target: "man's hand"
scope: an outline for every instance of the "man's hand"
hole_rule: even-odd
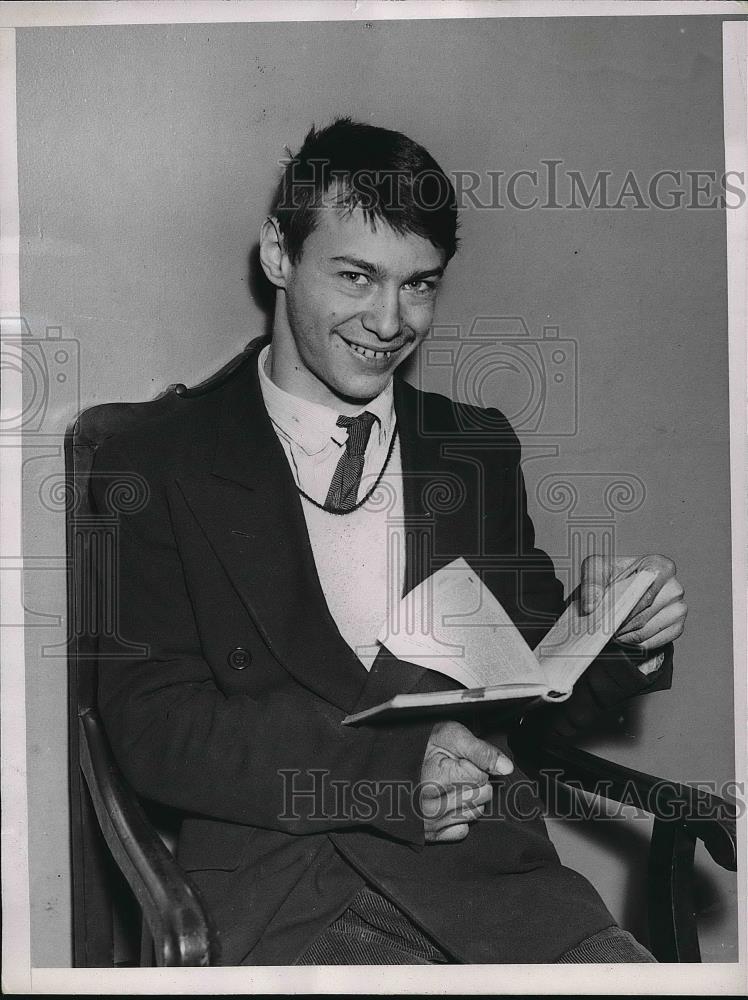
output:
[[[422,787],[420,806],[424,817],[425,838],[427,842],[454,842],[464,839],[468,835],[469,824],[481,816],[492,795],[489,775],[507,775],[513,771],[513,763],[508,757],[491,744],[479,739],[461,724],[453,721],[436,723],[432,730],[426,749],[421,775]]]
[[[655,650],[682,635],[688,608],[683,598],[685,592],[675,576],[675,564],[663,555],[650,555],[638,558],[626,557],[612,558],[593,555],[586,558],[581,566],[580,609],[584,614],[590,613],[598,603],[605,589],[616,577],[628,575],[641,568],[653,571],[658,575],[615,635],[615,639],[621,643],[636,645],[645,650]]]

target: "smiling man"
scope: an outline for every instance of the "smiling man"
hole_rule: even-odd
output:
[[[401,692],[454,687],[446,677],[394,658],[375,642],[389,606],[434,570],[460,555],[473,564],[532,646],[542,638],[563,608],[563,591],[547,555],[536,548],[524,490],[518,439],[499,410],[480,411],[411,388],[396,371],[429,333],[440,281],[456,247],[457,215],[450,181],[426,150],[402,134],[343,119],[310,135],[285,172],[261,235],[260,262],[276,293],[271,338],[255,341],[231,380],[148,429],[108,441],[98,452],[95,485],[103,505],[107,476],[134,470],[150,484],[149,504],[123,517],[121,528],[120,635],[148,649],[140,660],[109,654],[101,661],[100,704],[115,754],[138,793],[185,811],[178,856],[198,887],[219,936],[222,964],[426,964],[444,962],[633,962],[654,960],[612,917],[588,881],[561,865],[536,809],[487,809],[520,778],[501,731],[484,740],[461,719],[416,718],[399,724],[343,727],[343,717]],[[686,610],[671,561],[659,555],[612,560],[592,556],[581,567],[580,601],[590,611],[613,576],[637,563],[655,569],[658,578],[601,657],[590,666],[567,702],[534,714],[537,730],[570,736],[633,695],[669,686],[672,642],[682,631]]]
[[[267,219],[262,229],[261,258],[267,277],[284,293],[277,298],[273,332],[273,381],[286,391],[336,409],[359,410],[361,402],[375,398],[390,384],[394,370],[415,350],[430,328],[439,281],[446,265],[446,252],[415,233],[398,233],[392,228],[371,223],[360,206],[336,211],[337,201],[345,203],[345,189],[324,197],[315,227],[306,239],[301,257],[294,262],[284,250],[284,234],[276,218]]]

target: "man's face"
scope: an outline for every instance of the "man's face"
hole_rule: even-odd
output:
[[[445,254],[426,239],[413,234],[400,235],[380,221],[373,230],[360,208],[346,213],[327,206],[318,210],[317,225],[304,244],[300,259],[294,264],[284,257],[284,283],[276,313],[273,337],[273,379],[288,392],[339,409],[350,409],[377,396],[387,384],[395,368],[409,356],[428,333],[432,321],[438,285],[445,267]]]

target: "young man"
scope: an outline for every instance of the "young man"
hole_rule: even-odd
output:
[[[99,702],[115,754],[137,793],[185,811],[178,858],[194,879],[219,934],[222,964],[653,961],[649,954],[621,930],[587,880],[561,865],[537,813],[485,808],[519,779],[502,735],[482,740],[463,721],[416,719],[396,724],[343,727],[343,717],[398,693],[455,686],[442,676],[396,659],[375,643],[388,606],[438,567],[461,555],[481,574],[532,646],[539,641],[563,608],[562,589],[548,557],[535,547],[520,468],[519,442],[504,416],[415,391],[396,372],[429,332],[440,280],[456,248],[456,214],[451,183],[425,149],[400,134],[344,120],[311,132],[284,176],[261,234],[260,262],[276,293],[271,340],[257,340],[232,380],[149,429],[105,442],[98,455],[94,483],[103,506],[107,476],[134,470],[149,484],[149,503],[121,519],[119,635],[148,649],[142,658],[102,656]],[[581,604],[589,611],[615,573],[638,561],[656,570],[657,579],[608,649],[584,674],[568,702],[535,714],[533,726],[569,736],[636,693],[669,686],[672,640],[681,633],[686,611],[670,560],[649,555],[638,560],[589,558],[582,567]]]

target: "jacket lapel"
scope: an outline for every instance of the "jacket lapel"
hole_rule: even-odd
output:
[[[329,611],[317,573],[298,491],[281,445],[275,433],[262,400],[256,364],[252,359],[243,372],[228,385],[223,403],[212,470],[209,475],[181,477],[178,484],[268,647],[301,684],[347,712],[352,709],[367,678],[367,671],[340,634]],[[253,348],[256,355],[265,342]]]
[[[436,543],[436,533],[439,525],[433,509],[426,500],[434,495],[433,487],[442,474],[443,464],[440,438],[423,433],[423,415],[420,411],[419,395],[413,387],[398,377],[395,381],[395,404],[399,431],[403,479],[403,492],[406,558],[403,594],[407,594],[433,571],[432,559]]]
[[[441,550],[438,535],[440,526],[438,517],[427,500],[434,497],[434,487],[443,481],[445,465],[440,436],[424,433],[423,414],[420,409],[422,397],[412,386],[396,376],[394,386],[394,395],[400,446],[403,481],[405,567],[403,595],[415,587],[435,569],[434,553]],[[397,659],[383,647],[374,662],[355,708],[360,711],[385,701],[397,694],[419,690],[439,690],[455,686],[440,675],[423,667]]]

